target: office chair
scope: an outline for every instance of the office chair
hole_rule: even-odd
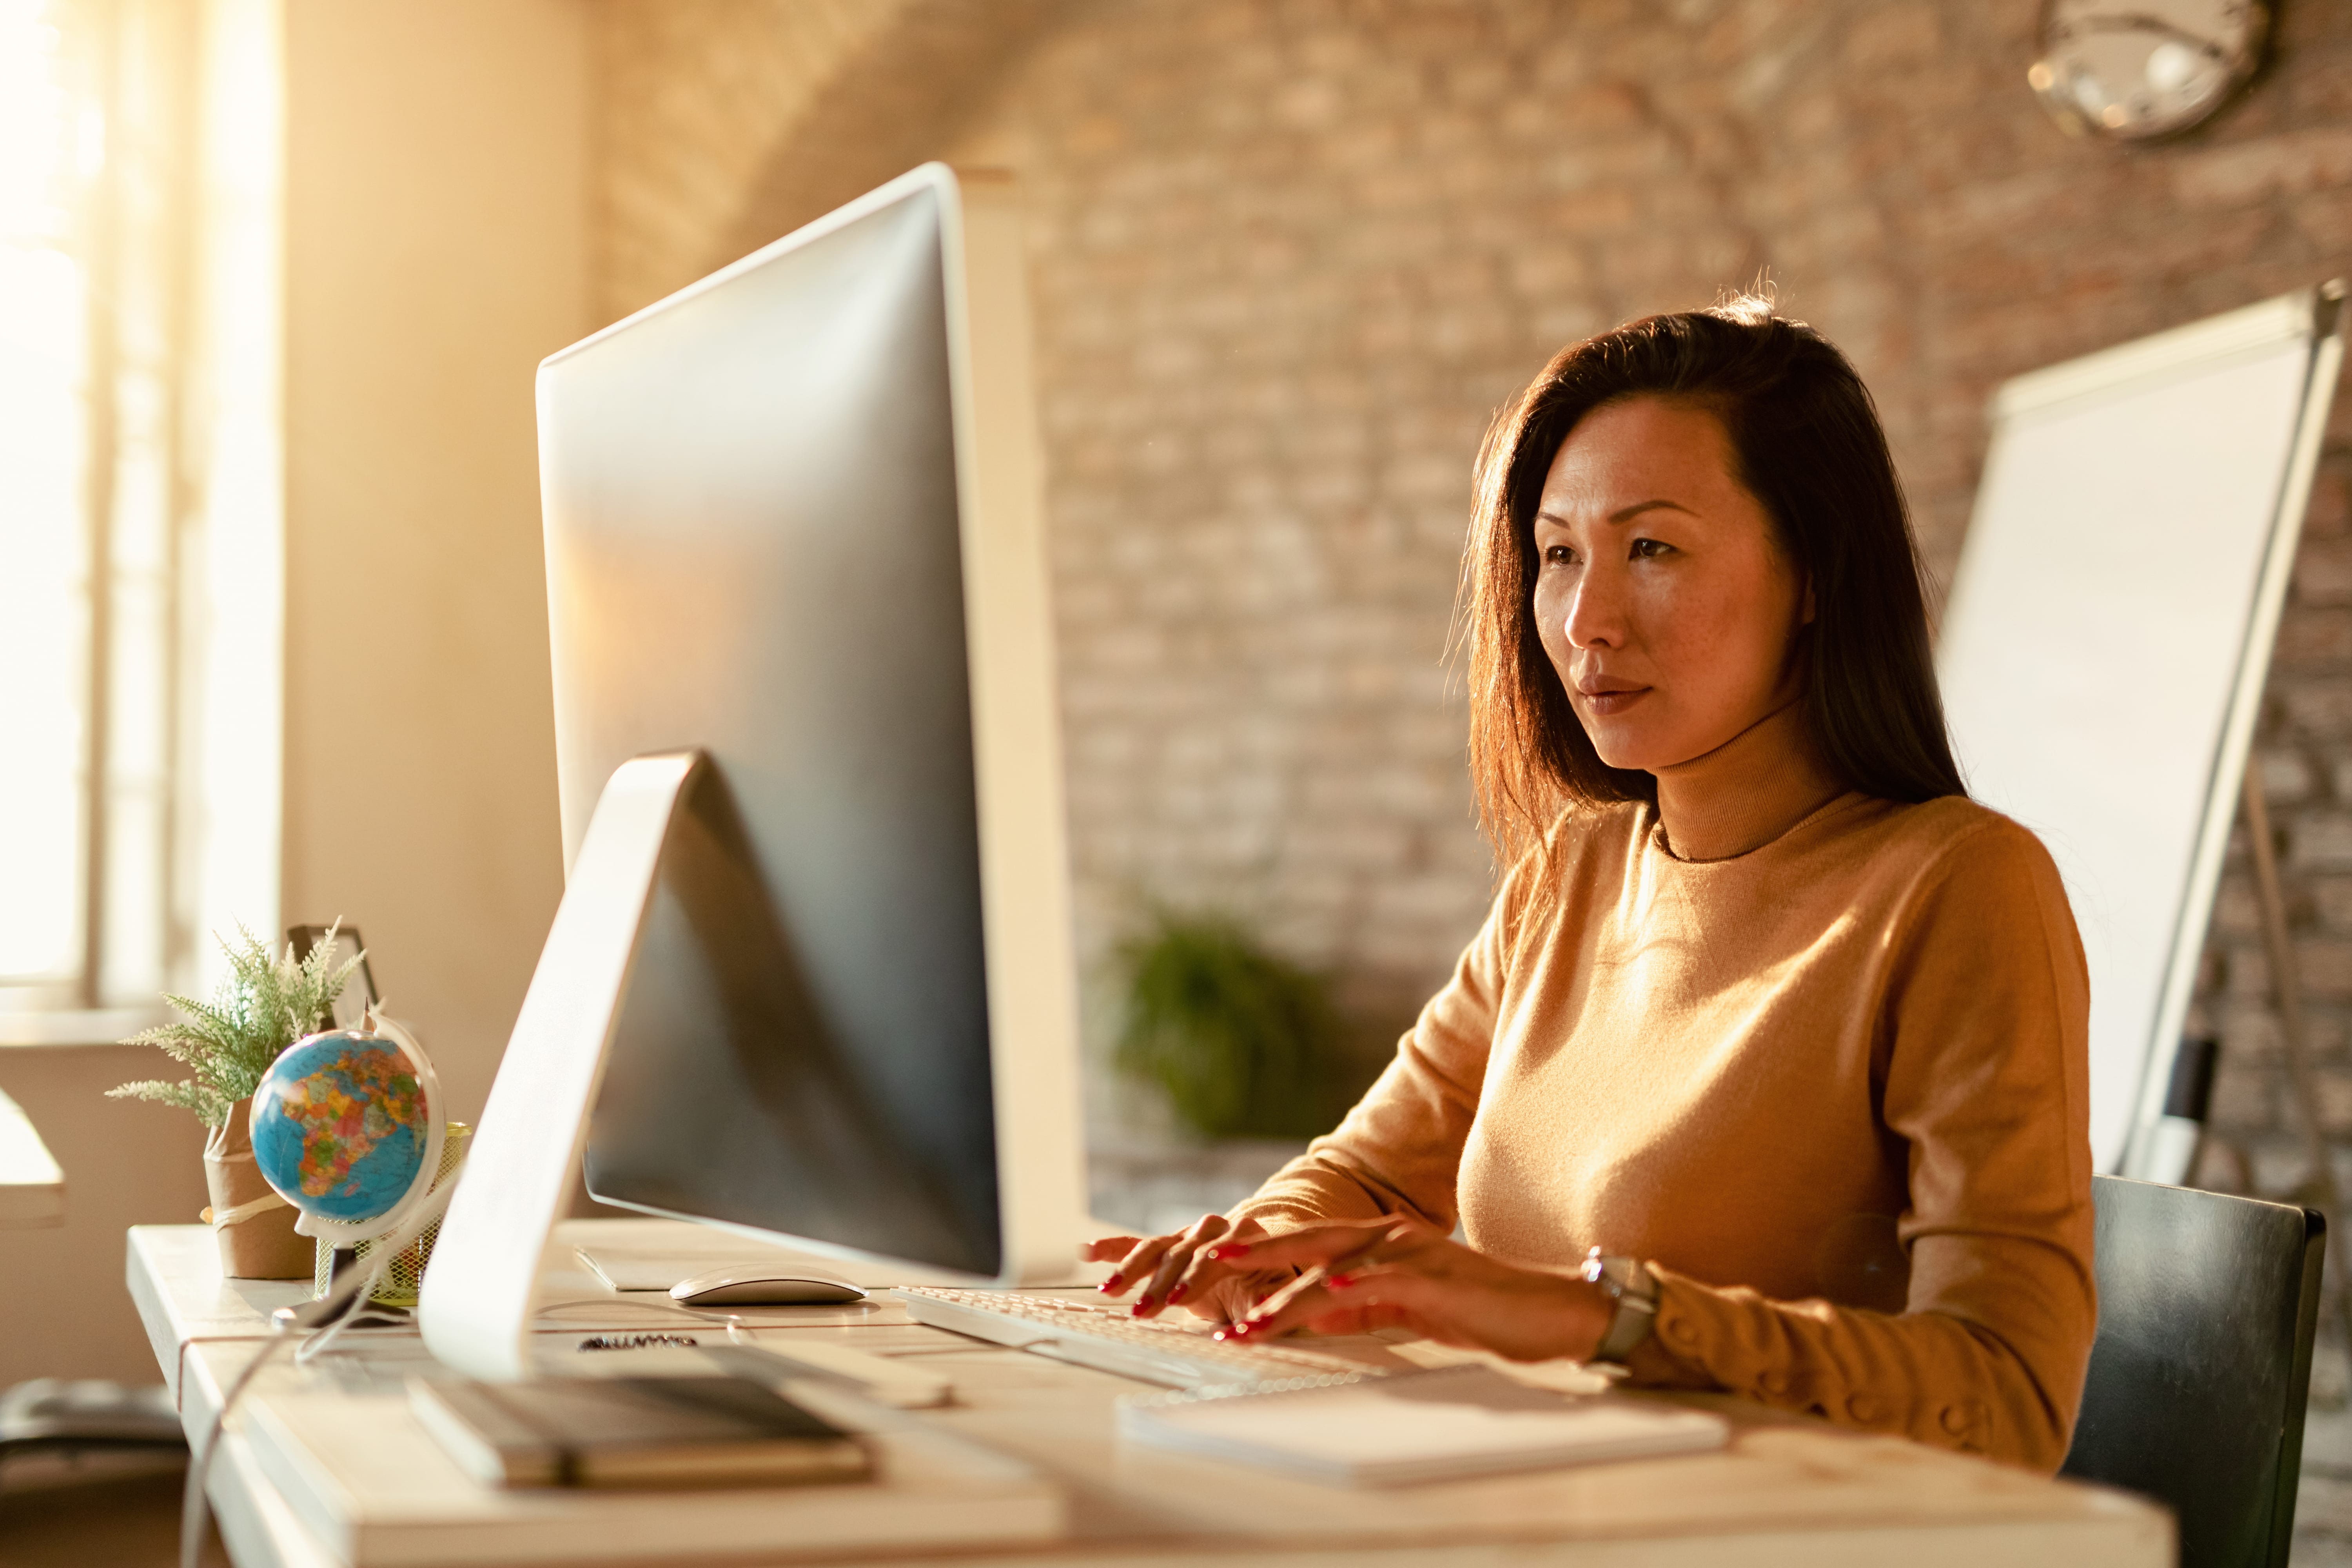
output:
[[[2180,1568],[2283,1568],[2289,1557],[2325,1244],[2325,1219],[2309,1209],[2101,1175],[2095,1178],[2095,1259],[2101,1313],[2074,1438],[2062,1474],[2140,1491],[2170,1507],[2177,1516]]]
[[[0,1462],[20,1454],[139,1448],[184,1452],[185,1441],[172,1396],[162,1384],[134,1389],[95,1380],[36,1379],[0,1392]]]

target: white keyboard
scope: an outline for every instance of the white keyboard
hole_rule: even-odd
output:
[[[1266,1382],[1342,1373],[1374,1375],[1419,1369],[1375,1338],[1324,1338],[1243,1344],[1216,1341],[1213,1324],[1181,1312],[1157,1319],[1135,1319],[1128,1307],[999,1291],[907,1286],[892,1292],[920,1322],[1139,1380],[1178,1388]]]

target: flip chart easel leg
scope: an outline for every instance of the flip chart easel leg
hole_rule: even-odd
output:
[[[2302,989],[2289,935],[2287,913],[2279,876],[2259,753],[2249,753],[2242,790],[2242,805],[2251,843],[2266,952],[2280,1016],[2282,1040],[2297,1123],[2304,1138],[2312,1170],[2305,1187],[2313,1205],[2326,1216],[2329,1270],[2338,1310],[2346,1313],[2347,1336],[2352,1336],[2352,1295],[2346,1292],[2340,1199],[2329,1143],[2319,1116],[2316,1085],[2311,1064]]]

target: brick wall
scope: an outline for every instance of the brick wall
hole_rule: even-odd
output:
[[[1703,302],[1769,268],[1785,303],[1849,351],[1879,396],[1931,562],[1948,572],[1967,521],[1991,386],[2015,373],[2352,269],[2352,12],[2291,4],[2274,66],[2253,96],[2183,143],[2130,152],[2062,136],[2028,94],[2031,0],[1077,0],[1003,12],[1020,37],[970,71],[930,51],[942,110],[892,148],[1015,165],[1028,183],[1081,922],[1094,954],[1151,898],[1236,908],[1298,957],[1334,968],[1368,1027],[1392,1027],[1443,974],[1484,910],[1490,868],[1469,821],[1460,698],[1442,662],[1475,447],[1490,413],[1563,341],[1643,311]],[[2338,411],[2282,639],[2263,742],[2326,1063],[2322,1112],[2352,1136],[2352,405]],[[682,150],[645,99],[691,104],[698,137],[766,145],[766,164],[845,172],[871,152],[781,104],[814,73],[769,67],[770,103],[740,82],[703,102],[681,71],[787,57],[793,6],[766,0],[696,0],[693,37],[650,42],[643,0],[603,0],[610,39],[605,184],[643,183]],[[2227,1040],[2219,1116],[2272,1190],[2297,1174],[2258,933],[2240,853],[2224,889],[2199,1012]],[[607,253],[721,260],[803,216],[746,187],[736,211],[613,206]],[[894,38],[877,23],[864,58],[888,62]]]
[[[999,81],[1005,66],[1063,6],[1059,0],[593,0],[598,93],[595,176],[597,301],[603,321],[617,320],[933,155]]]

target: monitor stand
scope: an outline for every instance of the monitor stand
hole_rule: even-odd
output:
[[[485,1382],[528,1378],[542,1258],[558,1222],[567,1215],[648,905],[673,823],[708,761],[701,752],[689,751],[634,757],[615,771],[598,801],[487,1102],[421,1286],[418,1317],[425,1344],[444,1364]]]
[[[519,1381],[530,1377],[542,1264],[556,1226],[568,1215],[658,879],[699,790],[717,782],[704,752],[683,751],[636,756],[614,771],[598,801],[486,1105],[421,1285],[418,1319],[426,1345],[438,1361],[483,1381]],[[1033,1174],[1036,1196],[1051,1196],[1046,1215],[1030,1215],[1037,1246],[1007,1246],[1008,1282],[1056,1286],[1097,1282],[1108,1267],[1076,1263],[1076,1241],[1119,1228],[1079,1220],[1084,1210],[1048,1166]]]

